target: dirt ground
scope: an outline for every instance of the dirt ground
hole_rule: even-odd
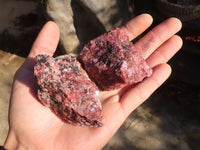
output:
[[[184,39],[187,33],[189,36],[188,29],[185,25],[183,29],[180,33],[184,41],[183,49],[168,63],[172,66],[173,71],[171,76],[168,81],[159,88],[150,98],[131,114],[123,125],[110,141],[103,149],[106,150],[167,150],[200,150],[200,145],[199,141],[200,137],[200,70],[200,43],[186,40]],[[41,9],[42,7],[40,1],[26,1],[4,0],[0,2],[0,20],[4,20],[0,23],[0,84],[0,145],[4,143],[8,129],[8,114],[9,100],[14,73],[23,62],[29,51],[32,43],[39,31],[45,22],[45,18]]]

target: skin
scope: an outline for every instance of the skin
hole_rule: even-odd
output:
[[[37,98],[35,92],[37,88],[33,73],[33,69],[35,62],[35,56],[38,54],[48,54],[52,56],[56,49],[59,39],[59,27],[53,22],[47,22],[38,35],[33,45],[29,55],[24,63],[16,73],[14,79],[10,102],[9,117],[9,132],[4,147],[10,150],[58,150],[70,149],[69,150],[85,149],[89,150],[100,149],[106,144],[119,128],[133,110],[137,108],[141,104],[168,78],[171,72],[171,69],[167,62],[182,46],[182,41],[179,36],[175,35],[181,28],[181,22],[175,18],[169,18],[158,25],[150,31],[134,45],[139,49],[146,60],[149,66],[153,68],[153,73],[151,77],[147,78],[140,83],[118,90],[100,93],[100,98],[102,102],[104,121],[104,126],[99,128],[80,127],[66,124],[47,108],[40,103]],[[151,25],[153,20],[151,16],[147,14],[142,14],[131,20],[121,28],[129,35],[130,40],[132,40],[142,33]]]

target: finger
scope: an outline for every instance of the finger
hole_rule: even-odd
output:
[[[146,61],[148,65],[152,68],[159,64],[164,63],[166,63],[177,51],[181,48],[182,44],[183,43],[181,38],[177,35],[173,35],[171,38],[164,43],[155,51],[152,54]],[[99,94],[100,98],[102,102],[107,99],[111,97],[116,94],[121,95],[128,89],[129,89],[129,86],[125,87],[124,88],[110,91],[101,91]]]
[[[38,35],[33,45],[28,57],[30,57],[34,58],[36,55],[41,54],[47,54],[52,56],[54,53],[57,47],[58,41],[59,43],[59,38],[60,34],[58,26],[54,23],[54,22],[50,21],[46,23]]]
[[[135,44],[136,48],[140,50],[142,52],[143,56],[145,59],[155,50],[164,42],[167,40],[176,33],[180,30],[182,25],[179,19],[174,18],[170,18],[161,23],[155,27],[150,31],[142,38]]]
[[[159,47],[159,48],[150,55],[146,61],[149,66],[152,67],[153,67],[161,63],[166,63],[171,57],[172,59],[172,56],[176,54],[179,49],[181,48],[183,43],[181,38],[179,36],[175,35],[173,36]]]
[[[121,105],[122,108],[126,117],[135,109],[142,103],[166,80],[169,76],[171,72],[171,67],[167,64],[161,64],[157,66],[156,66],[151,77],[147,78],[142,82],[141,82],[130,89],[123,95],[120,101]]]
[[[128,22],[122,27],[120,28],[123,30],[128,34],[130,41],[134,39],[136,37],[142,33],[152,24],[153,20],[153,18],[148,14],[144,14],[140,15],[136,17]]]

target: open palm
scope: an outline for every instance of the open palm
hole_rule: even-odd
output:
[[[153,72],[152,76],[137,84],[128,87],[124,89],[100,93],[100,97],[102,105],[104,120],[104,127],[95,128],[75,126],[65,123],[48,108],[42,105],[38,100],[35,93],[37,88],[33,73],[33,69],[35,62],[35,56],[38,54],[48,54],[52,56],[56,49],[59,39],[59,30],[57,26],[54,22],[47,22],[39,34],[33,45],[29,55],[25,62],[17,72],[14,79],[9,112],[9,121],[10,129],[4,147],[10,150],[17,149],[49,150],[76,150],[83,149],[92,150],[101,149],[109,140],[123,123],[130,113],[149,97],[169,76],[171,71],[170,66],[166,63],[180,48],[182,44],[182,41],[180,37],[174,34],[180,30],[181,24],[179,20],[171,17],[170,19],[166,20],[154,28],[138,41],[135,45],[141,52],[143,56],[146,60],[149,66],[153,68]],[[146,30],[152,24],[152,17],[147,14],[143,14],[131,20],[121,28],[129,35],[130,41]]]

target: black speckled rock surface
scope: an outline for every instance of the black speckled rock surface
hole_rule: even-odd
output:
[[[89,76],[98,86],[102,90],[111,90],[119,88],[129,84],[136,83],[142,81],[145,77],[149,77],[152,73],[152,69],[148,66],[140,53],[129,40],[128,35],[119,28],[116,28],[107,33],[104,34],[98,37],[86,44],[81,52],[80,51],[79,58],[83,64],[84,68],[87,72]]]
[[[40,88],[38,91],[38,97],[41,102],[46,106],[50,107],[57,114],[66,122],[74,125],[89,126],[93,127],[93,126],[97,127],[102,126],[102,116],[101,112],[102,110],[100,101],[98,97],[98,89],[96,85],[89,79],[86,73],[82,68],[79,62],[77,61],[75,56],[68,55],[64,55],[54,58],[47,55],[37,55],[37,63],[34,68],[34,73],[37,79]]]

